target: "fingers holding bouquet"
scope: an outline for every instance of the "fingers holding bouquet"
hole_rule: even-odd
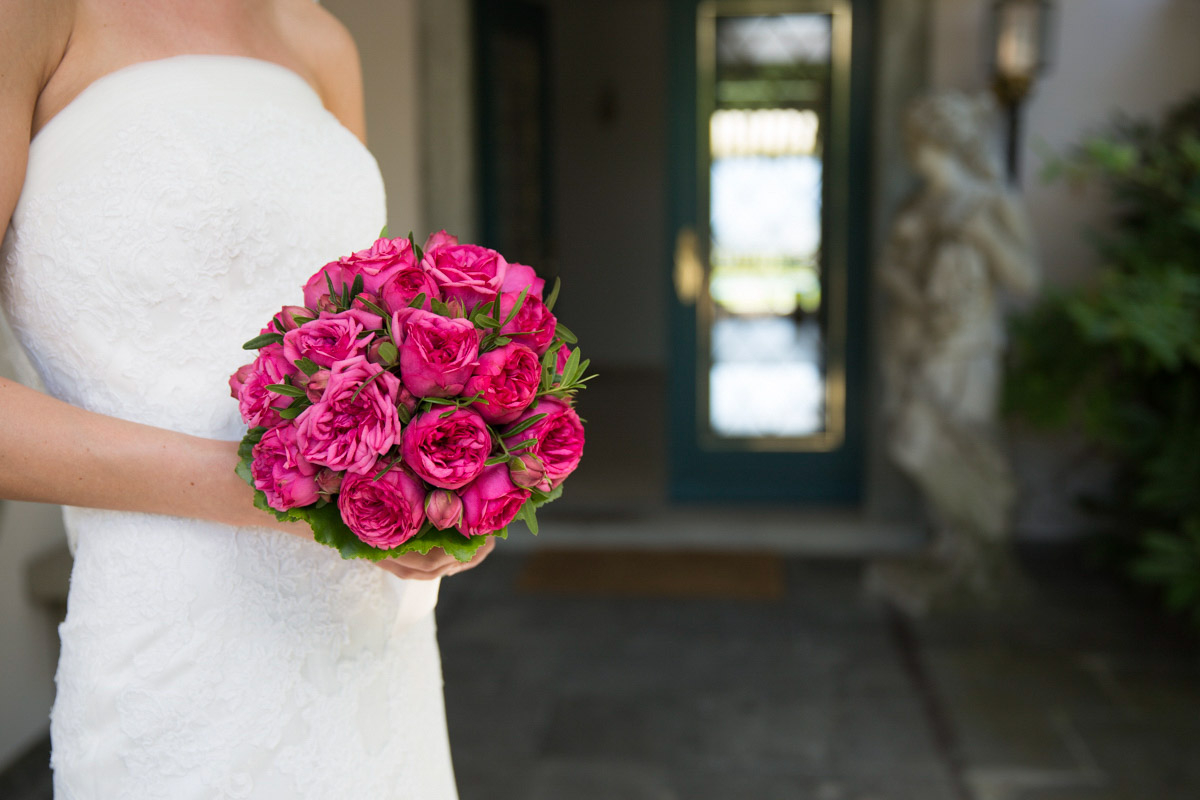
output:
[[[591,377],[569,330],[552,315],[559,284],[543,298],[544,283],[529,266],[508,263],[499,252],[459,242],[443,231],[430,237],[422,250],[411,238],[380,238],[369,248],[325,265],[304,285],[304,306],[285,306],[246,347],[259,355],[232,375],[229,386],[249,429],[241,445],[238,473],[256,489],[256,505],[281,519],[307,521],[317,541],[335,547],[347,558],[369,558],[400,577],[431,578],[476,565],[517,518],[537,533],[536,509],[560,495],[564,479],[578,466],[584,443],[583,425],[574,407],[575,395]]]

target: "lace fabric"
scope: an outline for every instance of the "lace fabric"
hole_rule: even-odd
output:
[[[376,162],[299,75],[269,62],[230,56],[180,56],[127,67],[92,84],[38,134],[31,146],[26,182],[0,253],[0,298],[13,331],[50,393],[89,410],[198,435],[234,441],[243,431],[226,379],[249,355],[240,348],[283,304],[297,301],[301,284],[322,264],[372,241],[385,221],[384,193]],[[455,798],[433,617],[437,582],[401,581],[369,564],[343,561],[330,549],[263,528],[241,529],[182,518],[71,508],[64,513],[76,553],[51,723],[57,798]]]

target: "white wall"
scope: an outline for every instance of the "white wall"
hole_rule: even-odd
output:
[[[1039,179],[1045,149],[1061,152],[1089,132],[1101,130],[1117,112],[1151,117],[1200,89],[1200,0],[1058,0],[1059,15],[1051,68],[1038,84],[1025,110],[1021,184],[1034,226],[1047,284],[1074,284],[1095,274],[1100,261],[1085,237],[1086,229],[1103,229],[1109,212],[1104,196],[1094,188],[1079,193],[1064,184],[1047,185]],[[1071,536],[1088,522],[1074,507],[1076,494],[1103,490],[1107,474],[1103,465],[1085,456],[1078,442],[1064,436],[1022,435],[1014,437],[1014,455],[1023,491],[1017,519],[1018,532],[1026,538],[1057,539]],[[988,86],[987,63],[982,50],[965,47],[963,43],[981,42],[990,0],[935,0],[932,27],[931,82],[934,88],[978,90]]]
[[[30,601],[27,589],[26,572],[29,562],[46,551],[63,546],[65,539],[59,507],[0,500],[0,770],[48,730],[48,715],[54,696],[53,680],[58,650],[56,618],[53,612]],[[12,346],[11,333],[0,314],[0,376],[28,381],[28,370],[19,370],[9,357]]]
[[[1025,109],[1021,183],[1036,230],[1046,274],[1051,283],[1075,282],[1091,274],[1098,262],[1094,252],[1081,234],[1086,227],[1104,225],[1106,207],[1097,191],[1080,195],[1063,184],[1047,185],[1039,179],[1046,149],[1061,152],[1088,132],[1102,129],[1118,111],[1137,116],[1157,116],[1168,106],[1200,90],[1200,0],[1056,0],[1059,13],[1050,70],[1038,83]],[[934,88],[983,89],[988,85],[987,64],[982,52],[962,45],[977,41],[982,49],[987,10],[992,3],[981,0],[935,0],[932,81]]]
[[[547,3],[551,19],[553,99],[554,184],[559,266],[564,288],[556,310],[584,343],[584,353],[594,361],[625,366],[663,366],[666,360],[665,277],[669,267],[665,228],[667,81],[667,3],[641,0],[605,0],[601,2],[553,0]],[[611,120],[602,119],[601,107],[607,92],[615,103]]]

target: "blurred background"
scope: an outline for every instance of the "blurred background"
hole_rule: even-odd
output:
[[[386,180],[391,231],[450,230],[564,282],[556,314],[574,330],[598,377],[578,401],[589,428],[586,455],[565,496],[542,513],[540,538],[518,529],[482,569],[445,582],[438,611],[453,745],[462,798],[811,798],[833,800],[1174,800],[1200,792],[1200,186],[1200,0],[354,0],[323,0],[354,34],[363,58],[370,144]],[[48,797],[46,723],[70,563],[56,509],[9,502],[0,506],[0,797]]]

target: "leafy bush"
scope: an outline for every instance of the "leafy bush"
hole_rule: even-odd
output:
[[[1046,169],[1050,179],[1100,180],[1116,203],[1113,223],[1095,237],[1105,265],[1097,280],[1084,287],[1048,294],[1031,312],[1015,320],[1005,400],[1008,411],[1042,427],[1075,427],[1116,459],[1122,471],[1107,515],[1138,539],[1130,569],[1136,578],[1164,587],[1170,606],[1188,609],[1200,625],[1200,96],[1169,112],[1160,124],[1122,120],[1105,134],[1088,139]]]

